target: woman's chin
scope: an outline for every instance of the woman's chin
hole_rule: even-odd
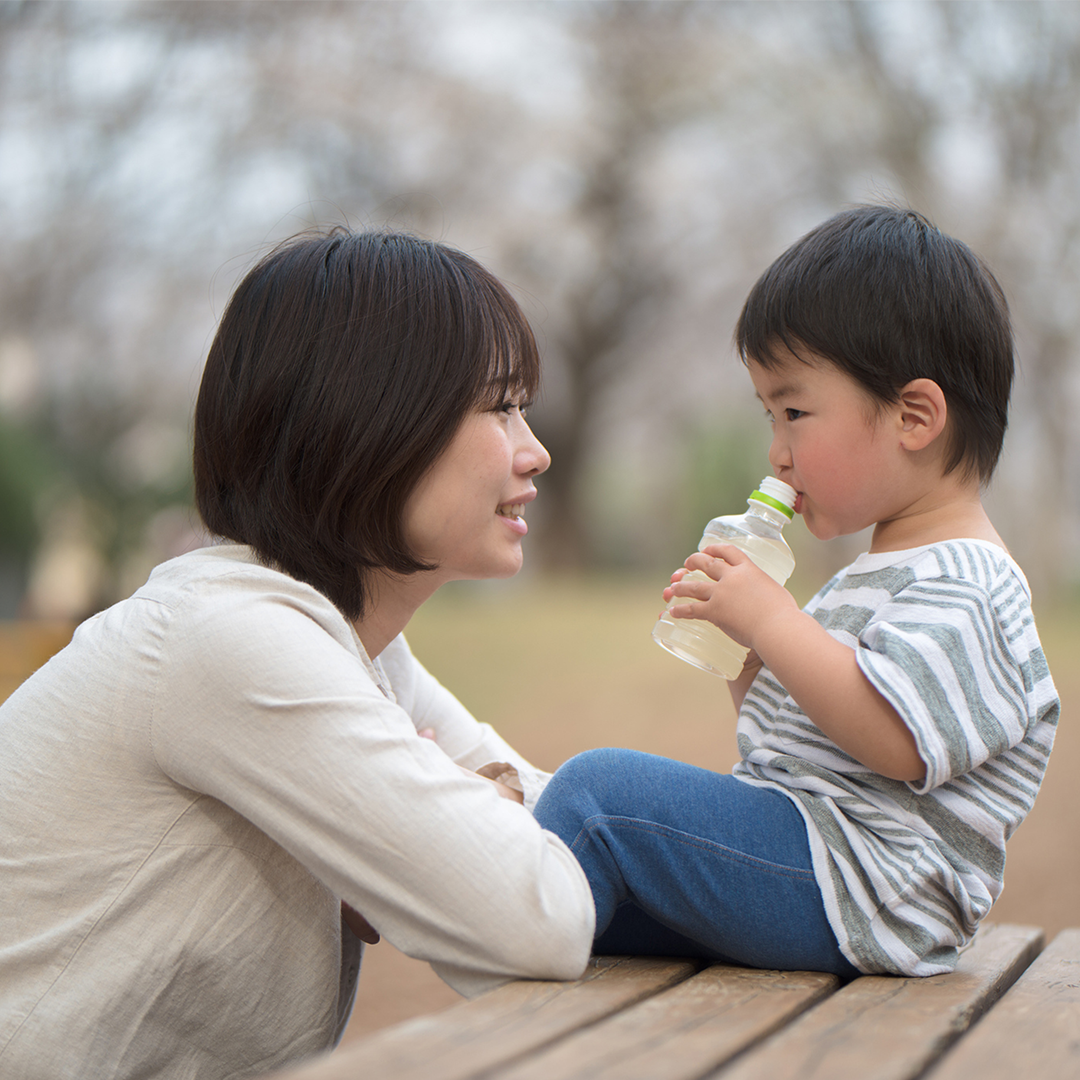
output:
[[[503,579],[510,578],[518,574],[524,564],[524,555],[520,543],[516,545],[516,550],[512,552],[500,572],[491,576]]]
[[[523,567],[523,558],[518,558],[515,562],[506,566],[501,572],[490,575],[492,578],[501,579],[508,579],[517,575]]]

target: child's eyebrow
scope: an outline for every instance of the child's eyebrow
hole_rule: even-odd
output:
[[[801,391],[801,384],[795,381],[782,384],[771,390],[768,396],[774,400],[793,396]],[[755,395],[764,405],[764,399],[759,391],[755,391]]]

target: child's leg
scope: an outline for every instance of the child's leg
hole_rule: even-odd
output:
[[[755,787],[728,776],[636,751],[611,749],[586,752],[568,761],[556,773],[535,807],[537,820],[569,844],[589,879],[597,909],[597,948],[612,952],[699,955],[756,967],[832,971],[849,978],[859,973],[840,953],[826,918],[813,872],[805,827],[799,811],[784,794]]]

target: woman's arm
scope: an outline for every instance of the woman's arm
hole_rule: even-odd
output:
[[[508,765],[516,771],[521,790],[518,800],[531,810],[551,775],[537,768],[520,755],[488,724],[478,722],[453,693],[444,686],[413,656],[404,636],[400,636],[391,642],[380,656],[380,663],[390,679],[398,702],[410,716],[420,732],[433,739],[448,756],[464,769],[495,779],[504,769],[494,770],[487,767],[500,763]]]
[[[212,611],[204,605],[170,644],[167,678],[154,719],[154,745],[162,768],[178,782],[219,799],[265,832],[400,950],[432,962],[455,988],[470,995],[513,977],[564,979],[579,976],[590,954],[595,914],[588,882],[571,853],[555,836],[544,832],[524,808],[500,797],[490,781],[464,772],[431,740],[419,738],[410,714],[382,693],[357,655],[338,613],[302,611],[278,597],[231,597]]]

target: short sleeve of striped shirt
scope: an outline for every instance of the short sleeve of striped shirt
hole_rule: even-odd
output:
[[[881,605],[859,636],[856,653],[862,672],[899,713],[915,737],[928,771],[924,783],[910,785],[918,793],[928,792],[1021,743],[1034,719],[1030,694],[1038,673],[1032,673],[1029,638],[1035,640],[1026,585],[1020,571],[1004,552],[990,546],[967,543],[935,545],[909,564],[913,579]]]

